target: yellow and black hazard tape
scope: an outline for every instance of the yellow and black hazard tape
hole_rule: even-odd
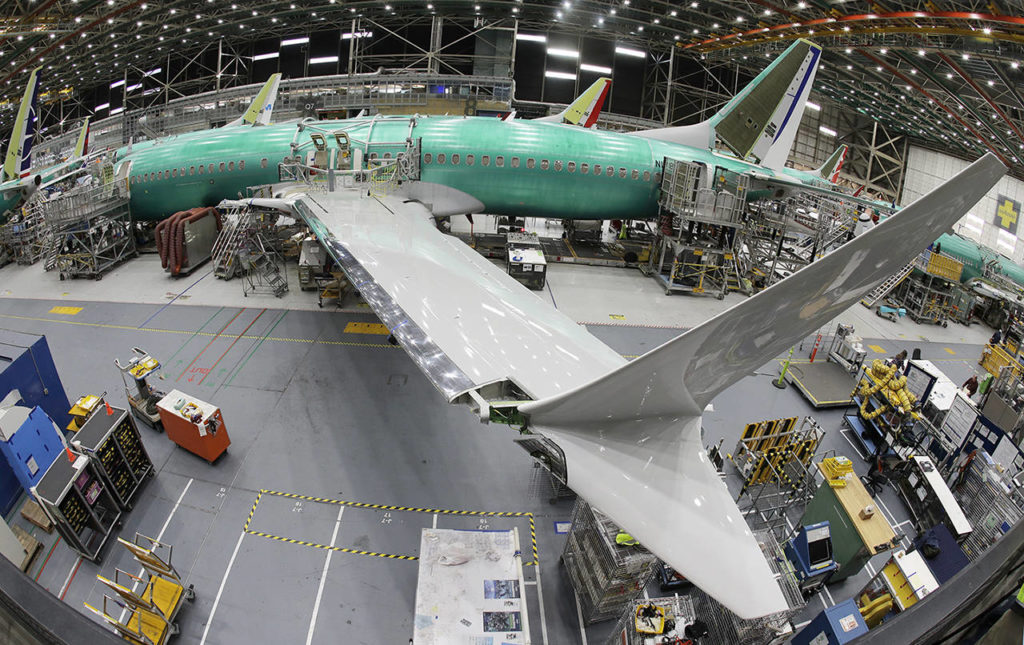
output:
[[[532,517],[532,513],[526,512],[507,512],[458,510],[401,506],[377,504],[331,499],[283,492],[266,489],[261,489],[261,493],[295,499],[368,509],[411,512],[452,515],[498,517]]]
[[[367,509],[437,514],[446,515],[492,517],[524,517],[528,519],[530,532],[533,561],[524,563],[523,566],[535,566],[539,564],[539,560],[534,513],[527,512],[475,511],[411,507],[365,503],[289,493],[267,489],[260,489],[243,528],[244,532],[290,543],[360,555],[367,555],[387,558],[412,560],[419,559],[412,556],[400,556],[334,547],[253,531],[248,529],[263,494],[272,495],[286,498]]]
[[[251,522],[257,506],[259,503],[263,493],[261,490],[253,504],[249,513],[246,521],[243,528],[246,533]]]
[[[376,557],[387,559],[415,561],[419,559],[417,556],[399,555],[368,551],[327,545],[273,535],[265,532],[246,530],[246,533],[282,542],[349,554]]]

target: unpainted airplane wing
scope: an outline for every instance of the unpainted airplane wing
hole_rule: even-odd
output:
[[[974,205],[1007,170],[990,154],[884,223],[783,281],[630,363],[457,239],[437,231],[431,214],[423,205],[393,197],[377,199],[355,191],[300,194],[287,200],[266,200],[263,205],[279,207],[304,217],[381,319],[424,372],[450,400],[480,384],[507,378],[516,382],[535,401],[519,405],[532,430],[553,440],[565,453],[569,486],[680,572],[743,619],[786,610],[787,603],[758,544],[702,448],[701,413],[713,397],[846,309],[917,253]]]
[[[751,190],[755,190],[760,186],[796,192],[808,192],[827,196],[833,199],[851,202],[859,205],[877,210],[889,212],[898,210],[898,208],[886,203],[849,194],[844,192],[837,186],[828,187],[808,184],[803,183],[797,179],[780,174],[771,174],[759,171],[746,173],[750,178],[753,185]]]

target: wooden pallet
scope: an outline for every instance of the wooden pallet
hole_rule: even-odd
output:
[[[20,512],[22,517],[47,533],[52,533],[53,529],[53,524],[49,517],[47,516],[38,503],[29,498],[22,507]]]
[[[20,567],[23,572],[27,572],[31,566],[36,556],[42,548],[42,544],[35,538],[19,526],[11,526],[12,530],[18,539],[26,553]]]

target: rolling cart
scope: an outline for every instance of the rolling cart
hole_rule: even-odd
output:
[[[147,384],[147,379],[161,367],[159,361],[140,348],[132,347],[134,355],[124,366],[115,358],[115,364],[121,372],[122,378],[129,403],[135,414],[138,418],[158,432],[163,430],[156,403],[166,394]],[[137,393],[133,394],[128,382],[129,376],[134,381]]]
[[[153,464],[146,451],[133,418],[125,409],[111,406],[111,414],[100,411],[90,417],[72,440],[75,449],[91,457],[91,466],[123,512],[132,508],[132,499],[146,477],[154,474]]]

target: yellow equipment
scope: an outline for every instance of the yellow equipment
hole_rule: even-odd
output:
[[[79,398],[69,412],[72,417],[71,422],[67,425],[67,430],[77,433],[103,400],[103,395],[87,395]]]
[[[821,464],[821,469],[829,484],[833,488],[841,488],[846,486],[846,476],[853,471],[852,463],[848,458],[841,456],[825,458]]]
[[[636,606],[635,615],[635,629],[637,633],[644,634],[663,634],[665,626],[665,608],[652,604],[645,604]]]

